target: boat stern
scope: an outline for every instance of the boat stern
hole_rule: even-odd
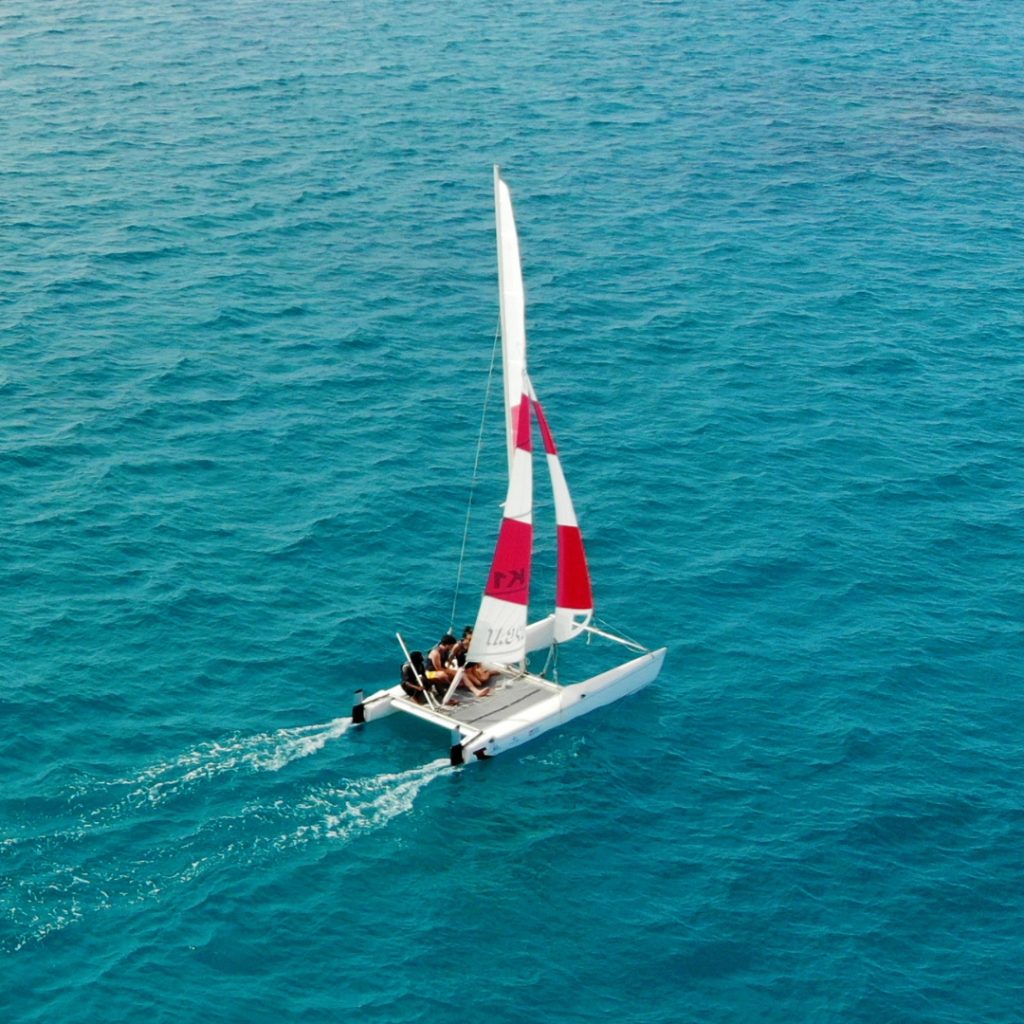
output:
[[[403,692],[399,686],[380,690],[366,697],[362,689],[355,691],[351,716],[353,724],[364,724],[391,714],[395,712],[394,700]]]

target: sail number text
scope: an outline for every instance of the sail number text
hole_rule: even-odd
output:
[[[487,627],[487,647],[492,648],[502,648],[517,645],[523,641],[525,629],[521,626],[508,626],[506,627]]]

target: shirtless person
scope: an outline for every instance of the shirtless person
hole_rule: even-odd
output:
[[[467,626],[464,630],[462,638],[459,642],[456,652],[461,648],[465,667],[461,684],[476,696],[485,696],[492,691],[486,685],[492,678],[500,674],[499,670],[485,668],[481,663],[465,661],[465,654],[469,649],[473,634],[473,627]]]

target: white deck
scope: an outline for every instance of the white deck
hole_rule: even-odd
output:
[[[561,687],[535,676],[524,674],[500,677],[492,685],[492,693],[475,699],[468,691],[460,690],[454,695],[459,705],[434,708],[419,704],[406,695],[393,699],[394,708],[438,725],[465,733],[483,730],[490,726],[522,714],[529,708],[559,692]]]

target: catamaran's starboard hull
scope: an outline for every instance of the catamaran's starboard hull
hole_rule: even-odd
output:
[[[451,759],[453,766],[474,758],[484,759],[512,749],[584,714],[636,692],[654,680],[660,672],[666,651],[662,647],[577,684],[560,686],[536,676],[520,675],[504,680],[491,696],[442,710],[415,703],[397,686],[379,691],[364,699],[358,694],[352,717],[356,723],[369,722],[400,711],[449,730],[452,738]]]

